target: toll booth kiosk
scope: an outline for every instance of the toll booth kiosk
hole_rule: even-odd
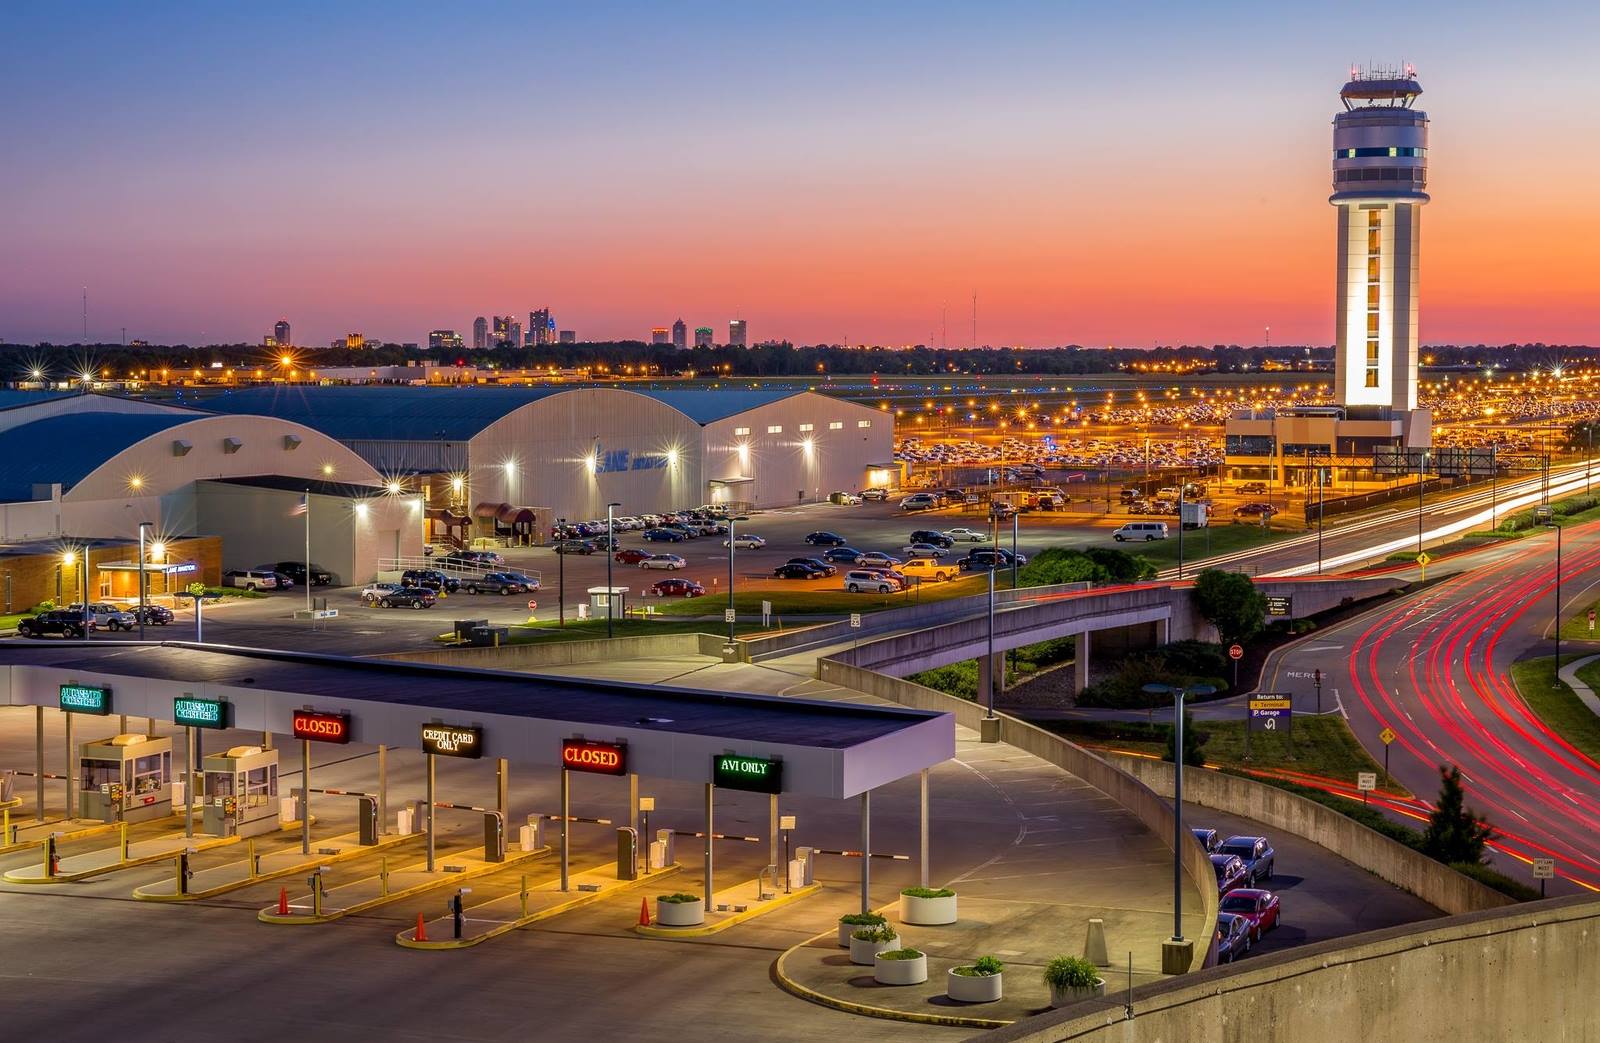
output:
[[[222,753],[208,755],[202,759],[203,831],[208,835],[249,837],[275,831],[279,826],[278,771],[278,750],[252,746],[236,746]]]
[[[108,822],[145,820],[166,817],[172,814],[172,767],[171,738],[124,734],[81,744],[80,750],[80,785],[78,817]]]

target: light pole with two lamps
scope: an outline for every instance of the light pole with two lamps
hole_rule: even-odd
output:
[[[1162,970],[1164,974],[1186,973],[1192,962],[1193,943],[1184,939],[1182,929],[1182,854],[1185,836],[1183,821],[1184,716],[1184,701],[1187,695],[1201,696],[1213,694],[1216,688],[1209,685],[1176,686],[1154,683],[1143,685],[1143,692],[1155,695],[1172,695],[1174,714],[1173,728],[1174,770],[1173,896],[1174,904],[1174,928],[1172,938],[1163,943]]]

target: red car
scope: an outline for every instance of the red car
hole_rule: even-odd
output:
[[[624,564],[635,565],[644,559],[650,556],[651,552],[631,548],[617,550],[614,554],[614,561]]]
[[[677,596],[688,598],[705,595],[705,588],[700,583],[690,580],[678,578],[669,578],[657,581],[650,589],[653,594],[660,597]]]
[[[1238,888],[1229,891],[1221,900],[1220,911],[1241,916],[1250,923],[1252,938],[1258,942],[1266,931],[1276,928],[1280,921],[1280,900],[1277,895],[1264,889]]]

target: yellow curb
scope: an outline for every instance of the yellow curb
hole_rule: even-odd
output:
[[[507,921],[484,933],[468,939],[447,939],[436,941],[425,940],[421,942],[414,941],[415,928],[410,928],[397,934],[396,941],[400,946],[417,950],[449,950],[466,948],[532,924],[592,903],[609,896],[627,892],[641,885],[681,871],[682,865],[675,865],[654,871],[648,876],[621,883],[609,889],[584,894],[565,902],[511,921]],[[463,912],[464,917],[473,911],[468,909]]]
[[[110,822],[57,833],[57,843],[66,842],[114,832],[118,829],[119,823]],[[34,838],[13,844],[0,846],[0,854],[6,854],[30,848],[37,848],[43,843],[45,833]],[[58,819],[40,823],[16,824],[19,831],[25,829],[36,830],[65,820]],[[174,815],[164,820],[149,820],[158,822],[169,821],[175,824],[181,823],[182,819],[181,815]]]
[[[413,835],[390,834],[374,846],[353,845],[332,856],[325,856],[202,890],[192,890],[182,894],[154,894],[146,892],[146,888],[158,886],[154,883],[136,889],[131,893],[135,899],[152,902],[180,902],[201,900],[324,866],[336,864],[379,851],[411,839]]]
[[[661,939],[677,939],[703,937],[719,933],[741,923],[820,891],[822,886],[816,883],[763,902],[754,902],[743,912],[733,914],[712,924],[693,927],[668,927],[635,925],[633,931],[643,936]]]
[[[8,883],[30,885],[44,885],[63,882],[75,882],[106,875],[126,869],[148,865],[173,859],[178,855],[180,850],[189,850],[193,853],[239,843],[240,837],[231,837],[195,839],[183,849],[176,849],[117,862],[92,869],[73,872],[63,872],[45,876],[21,876],[27,870],[13,870],[5,873],[3,879]]]
[[[278,925],[302,925],[326,923],[375,908],[463,880],[472,879],[550,855],[550,848],[541,848],[534,852],[524,853],[517,858],[497,863],[484,863],[477,867],[458,873],[442,874],[437,878],[399,890],[389,892],[346,907],[325,911],[322,915],[295,913],[279,915],[274,906],[258,911],[258,920],[264,923]],[[404,869],[395,872],[409,871]]]
[[[773,962],[772,975],[779,987],[797,997],[831,1008],[854,1014],[881,1019],[955,1027],[988,1029],[1001,1028],[1016,1023],[1011,1020],[983,1018],[949,1014],[931,1014],[885,1008],[841,999],[819,992],[799,983],[785,973],[784,966],[786,960],[796,952],[822,940],[836,940],[836,933],[823,932],[786,950]],[[879,910],[883,915],[899,905],[895,901]],[[838,950],[837,944],[830,947]]]

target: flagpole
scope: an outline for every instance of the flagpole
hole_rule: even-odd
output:
[[[309,488],[305,493],[303,501],[305,528],[305,586],[306,608],[309,613],[312,609],[312,589],[313,583],[311,559],[311,547],[309,501]]]

